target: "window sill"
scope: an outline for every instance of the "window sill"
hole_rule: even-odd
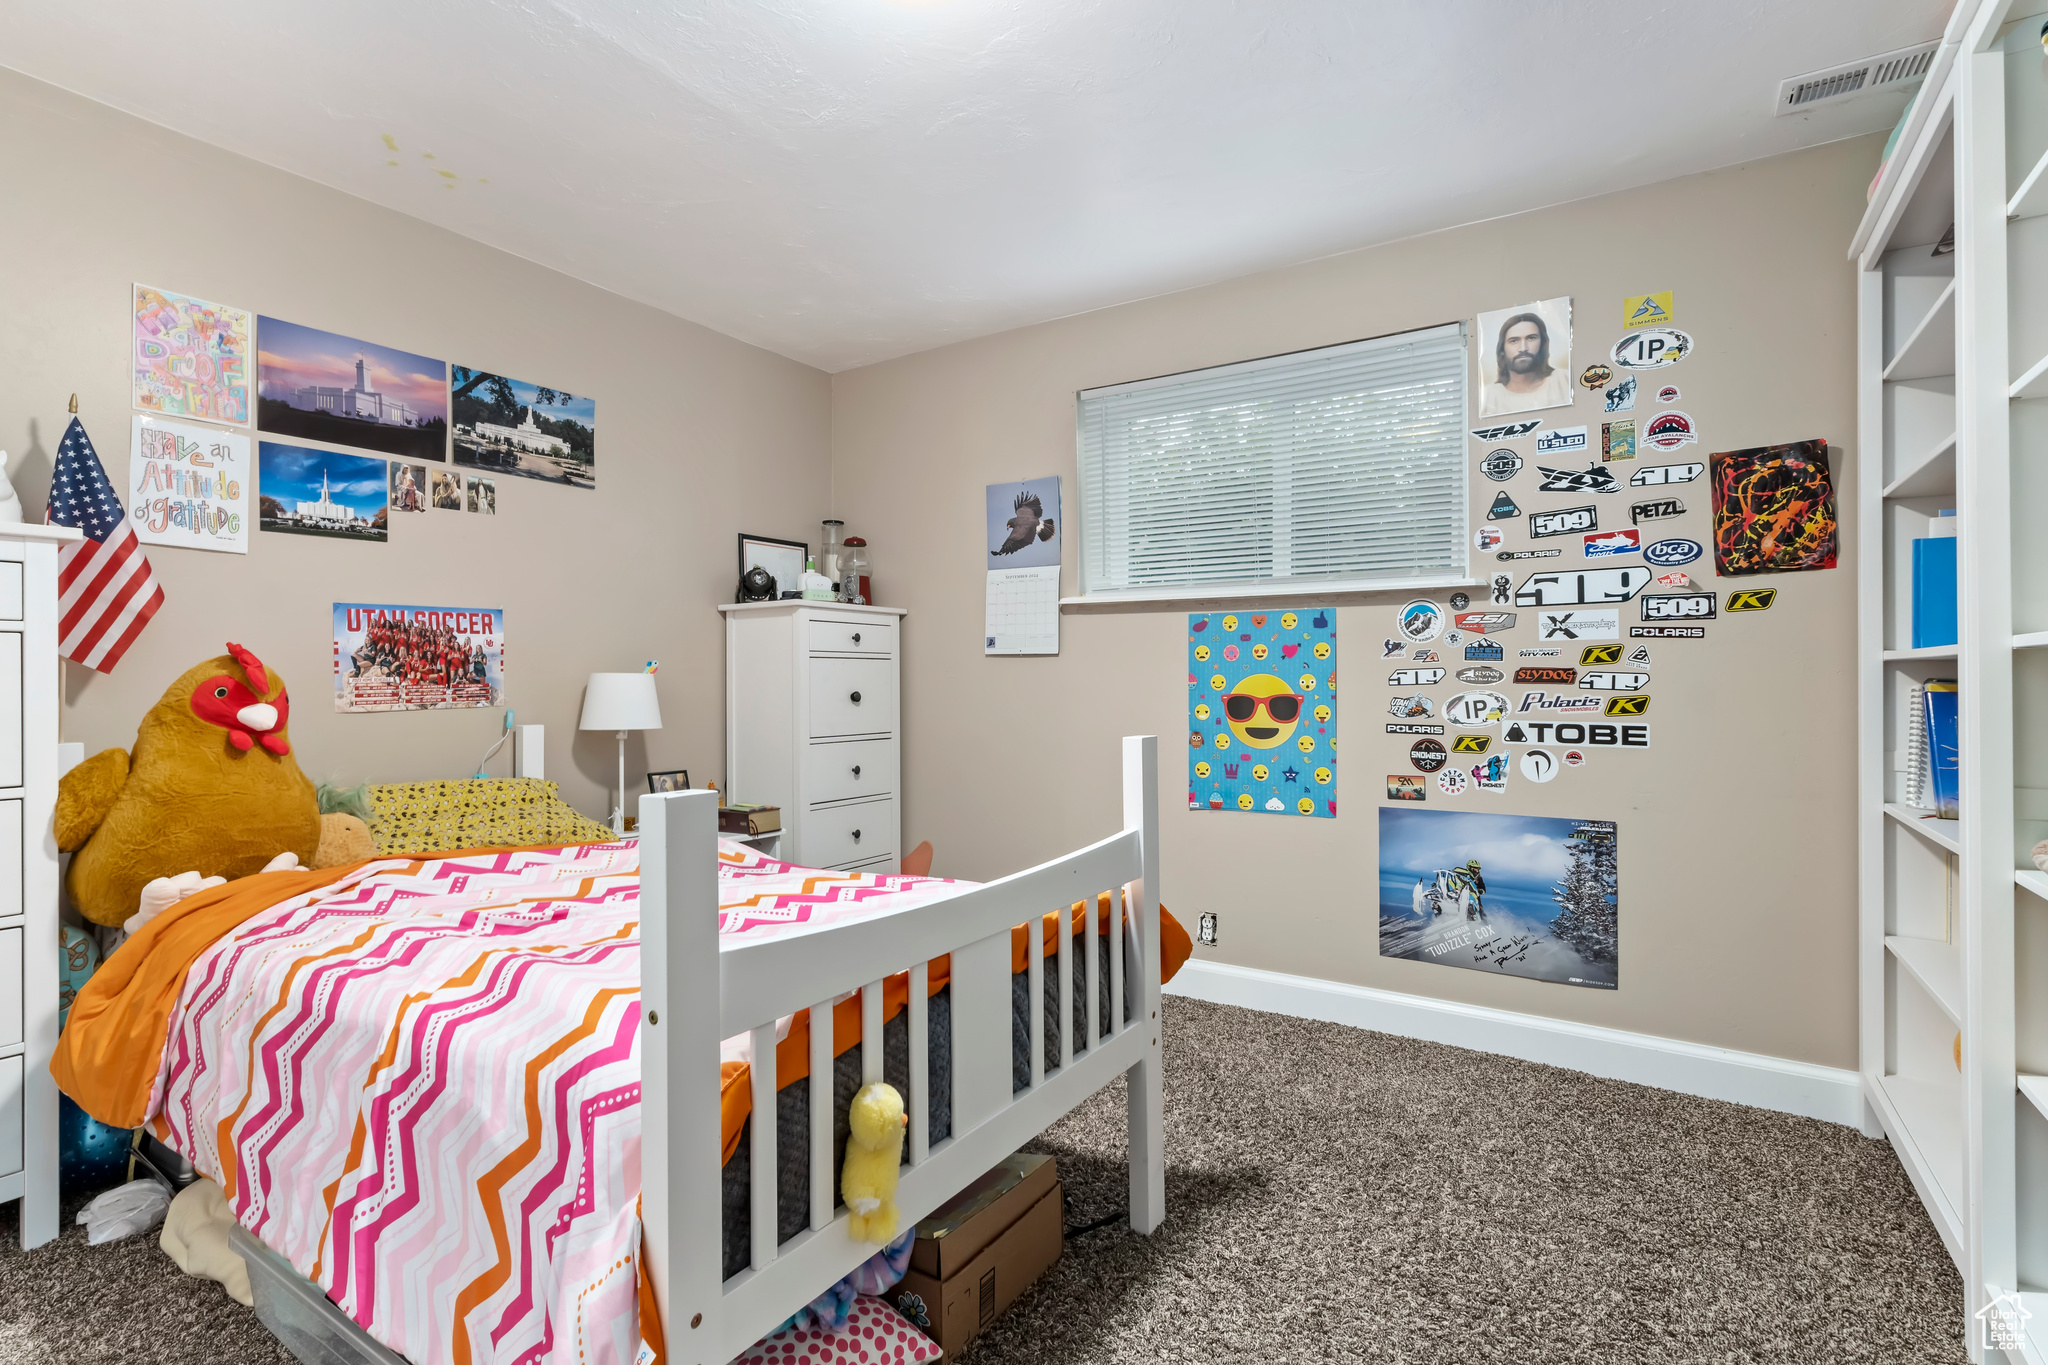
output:
[[[1292,585],[1195,587],[1189,586],[1116,592],[1060,598],[1059,607],[1064,614],[1097,614],[1156,611],[1271,602],[1299,602],[1333,606],[1373,604],[1386,597],[1440,589],[1483,587],[1487,580],[1448,576],[1373,583],[1346,582],[1315,586]]]

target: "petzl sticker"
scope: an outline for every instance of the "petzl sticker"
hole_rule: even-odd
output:
[[[1641,370],[1677,364],[1691,352],[1693,341],[1687,334],[1674,328],[1657,327],[1627,333],[1616,343],[1612,353],[1614,363],[1624,368]]]
[[[1650,520],[1675,518],[1684,515],[1686,510],[1682,500],[1674,497],[1647,501],[1633,504],[1630,509],[1632,523],[1638,524]]]

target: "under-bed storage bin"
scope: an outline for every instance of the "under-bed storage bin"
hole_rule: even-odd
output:
[[[342,1313],[312,1281],[297,1273],[290,1263],[239,1226],[230,1229],[230,1243],[245,1262],[257,1317],[293,1357],[307,1365],[408,1365],[404,1358],[381,1345]]]

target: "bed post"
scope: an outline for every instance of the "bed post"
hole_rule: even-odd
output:
[[[1159,925],[1157,901],[1159,880],[1157,746],[1156,736],[1128,736],[1123,740],[1124,828],[1141,832],[1141,876],[1126,888],[1130,932],[1136,936],[1136,968],[1138,976],[1139,1025],[1149,1043],[1143,1060],[1127,1070],[1129,1194],[1131,1228],[1147,1236],[1161,1225],[1165,1215]]]
[[[721,1348],[721,1140],[719,1106],[708,1099],[718,1093],[721,994],[717,926],[717,793],[709,790],[643,795],[639,806],[641,888],[642,1250],[662,1324],[669,1365],[717,1365],[726,1358]]]

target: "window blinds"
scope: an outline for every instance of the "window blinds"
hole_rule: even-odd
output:
[[[1286,584],[1327,587],[1466,573],[1466,355],[1462,323],[1081,392],[1077,401],[1085,594],[1195,586]]]

